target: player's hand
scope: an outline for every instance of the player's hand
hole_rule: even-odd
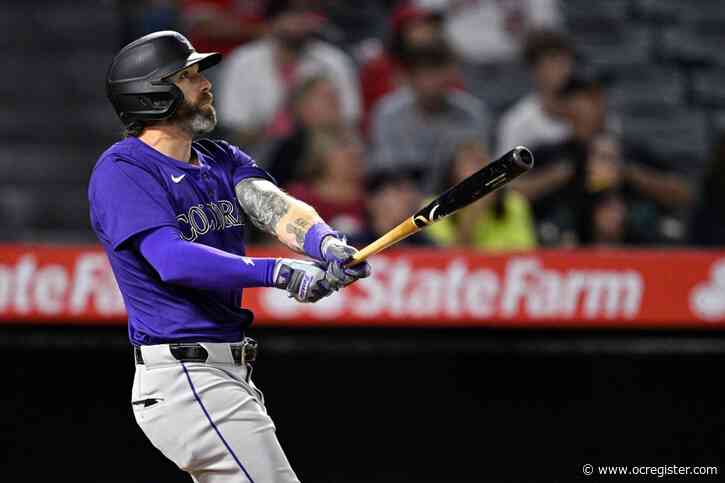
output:
[[[327,268],[326,279],[332,289],[337,290],[350,284],[360,279],[370,276],[371,272],[371,265],[366,261],[352,267],[346,268],[344,265],[350,262],[353,256],[358,250],[346,243],[346,241],[330,236],[323,241],[322,250],[322,254],[326,262],[328,263]]]
[[[273,277],[275,286],[288,292],[290,296],[303,303],[313,303],[331,294],[334,290],[326,279],[326,270],[314,262],[282,258],[277,261]]]

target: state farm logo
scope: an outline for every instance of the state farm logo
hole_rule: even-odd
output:
[[[98,316],[108,317],[121,316],[125,314],[124,304],[106,257],[103,253],[83,253],[71,260],[62,264],[41,264],[33,254],[24,255],[11,265],[0,264],[0,318],[9,319],[26,316],[61,317],[68,316],[73,317],[92,314]]]
[[[405,258],[391,259],[377,256],[372,263],[375,268],[372,277],[359,281],[353,286],[315,304],[297,304],[286,297],[283,291],[269,289],[262,292],[260,302],[271,317],[290,318],[306,315],[328,319],[343,316],[372,320],[380,317],[456,319],[518,318],[545,319],[631,319],[639,315],[644,287],[642,277],[637,270],[597,269],[574,269],[558,270],[545,267],[537,256],[512,257],[501,271],[470,264],[463,258],[453,258],[443,267],[418,267]]]
[[[690,306],[693,313],[706,320],[717,320],[725,318],[725,259],[722,259],[713,264],[710,271],[710,279],[704,283],[695,286],[690,295]]]

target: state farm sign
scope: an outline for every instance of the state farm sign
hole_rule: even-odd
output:
[[[377,258],[372,260],[375,276],[361,281],[356,285],[314,305],[301,305],[287,298],[284,293],[274,290],[265,290],[259,299],[263,311],[273,318],[289,318],[307,313],[319,317],[350,316],[363,319],[380,318],[488,319],[494,317],[513,319],[521,317],[534,319],[580,317],[586,319],[632,319],[639,314],[644,287],[641,275],[636,270],[590,270],[582,269],[559,271],[545,268],[536,256],[516,256],[507,260],[502,271],[473,265],[462,256],[448,259],[442,268],[416,266],[409,258]]]
[[[285,325],[303,325],[492,326],[708,327],[716,327],[725,322],[725,309],[719,312],[719,301],[725,301],[725,289],[717,291],[710,273],[712,267],[725,258],[724,252],[664,251],[559,250],[503,255],[485,255],[478,252],[418,250],[401,250],[372,259],[373,276],[315,304],[297,304],[278,290],[264,289],[249,291],[245,296],[245,304],[255,311],[258,319]],[[707,296],[707,314],[691,303],[697,287]],[[725,268],[720,279],[725,287]],[[255,255],[273,255],[273,252],[260,252]]]
[[[105,254],[96,250],[86,250],[30,248],[25,250],[4,246],[0,260],[0,318],[4,319],[44,321],[57,318],[69,320],[125,319],[125,307]],[[7,258],[12,252],[14,261],[7,263]]]
[[[378,326],[514,326],[719,327],[725,323],[725,252],[669,251],[548,251],[492,256],[462,251],[400,250],[372,259],[373,277],[363,280],[316,304],[300,304],[288,298],[284,291],[269,288],[245,290],[244,305],[255,312],[257,325]],[[125,313],[122,300],[104,253],[95,247],[63,247],[0,245],[0,320],[10,322],[25,320],[44,323],[125,323]],[[287,252],[252,249],[250,256],[282,256]]]

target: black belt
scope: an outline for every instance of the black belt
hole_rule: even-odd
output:
[[[203,346],[197,343],[171,343],[169,346],[170,352],[174,358],[181,362],[206,362],[208,358],[208,352]],[[231,343],[229,344],[234,363],[238,365],[249,363],[256,360],[257,352],[257,343],[253,338],[245,337],[241,343]],[[134,356],[136,364],[144,364],[141,347],[134,345]]]

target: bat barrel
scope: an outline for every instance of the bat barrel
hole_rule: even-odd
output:
[[[512,151],[512,159],[517,165],[525,170],[528,170],[532,168],[534,164],[534,158],[532,152],[527,148],[523,146],[516,146]]]

